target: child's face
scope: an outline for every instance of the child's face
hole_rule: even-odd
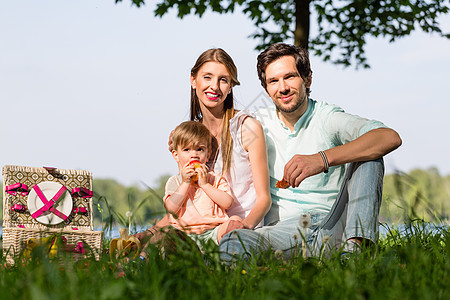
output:
[[[173,152],[173,156],[178,163],[181,167],[186,165],[187,163],[192,161],[197,160],[201,163],[204,164],[208,161],[210,152],[207,146],[207,142],[201,141],[195,144],[191,144],[183,147],[179,146]]]

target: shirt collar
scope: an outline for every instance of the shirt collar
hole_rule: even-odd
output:
[[[294,126],[294,130],[292,133],[291,131],[279,117],[277,108],[275,110],[276,116],[279,122],[279,123],[285,131],[287,131],[289,135],[297,135],[297,134],[308,118],[311,113],[313,105],[312,99],[308,98],[308,104],[307,109],[303,115],[298,119]]]

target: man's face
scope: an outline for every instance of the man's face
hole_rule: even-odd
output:
[[[275,105],[281,112],[292,113],[302,109],[307,106],[307,97],[306,88],[309,88],[311,84],[311,80],[309,77],[306,83],[301,77],[296,67],[294,56],[283,56],[268,65],[265,71],[267,87],[266,89],[268,94],[273,100]]]

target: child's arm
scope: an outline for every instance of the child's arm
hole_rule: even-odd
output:
[[[174,193],[166,198],[164,202],[166,210],[170,213],[175,214],[177,214],[180,209],[183,205],[187,198],[187,193],[189,189],[190,185],[184,182],[181,183],[181,184]]]
[[[188,192],[191,187],[191,183],[192,179],[191,178],[195,173],[193,166],[186,164],[181,171],[182,182],[174,192],[170,195],[166,197],[164,201],[165,207],[168,212],[173,214],[177,214],[180,209],[186,201]]]
[[[231,195],[224,191],[214,187],[214,186],[207,182],[207,171],[206,166],[202,165],[202,168],[197,168],[196,170],[199,175],[198,184],[203,191],[207,194],[207,196],[223,209],[229,209],[233,203],[233,199]]]

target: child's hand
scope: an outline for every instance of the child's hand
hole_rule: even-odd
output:
[[[201,166],[195,169],[195,171],[198,175],[198,184],[201,188],[202,187],[208,183],[207,180],[208,169],[206,165],[205,164],[201,164]]]
[[[198,173],[195,170],[193,165],[188,162],[183,167],[181,171],[182,181],[182,182],[190,184],[194,182],[193,181],[192,177]]]

